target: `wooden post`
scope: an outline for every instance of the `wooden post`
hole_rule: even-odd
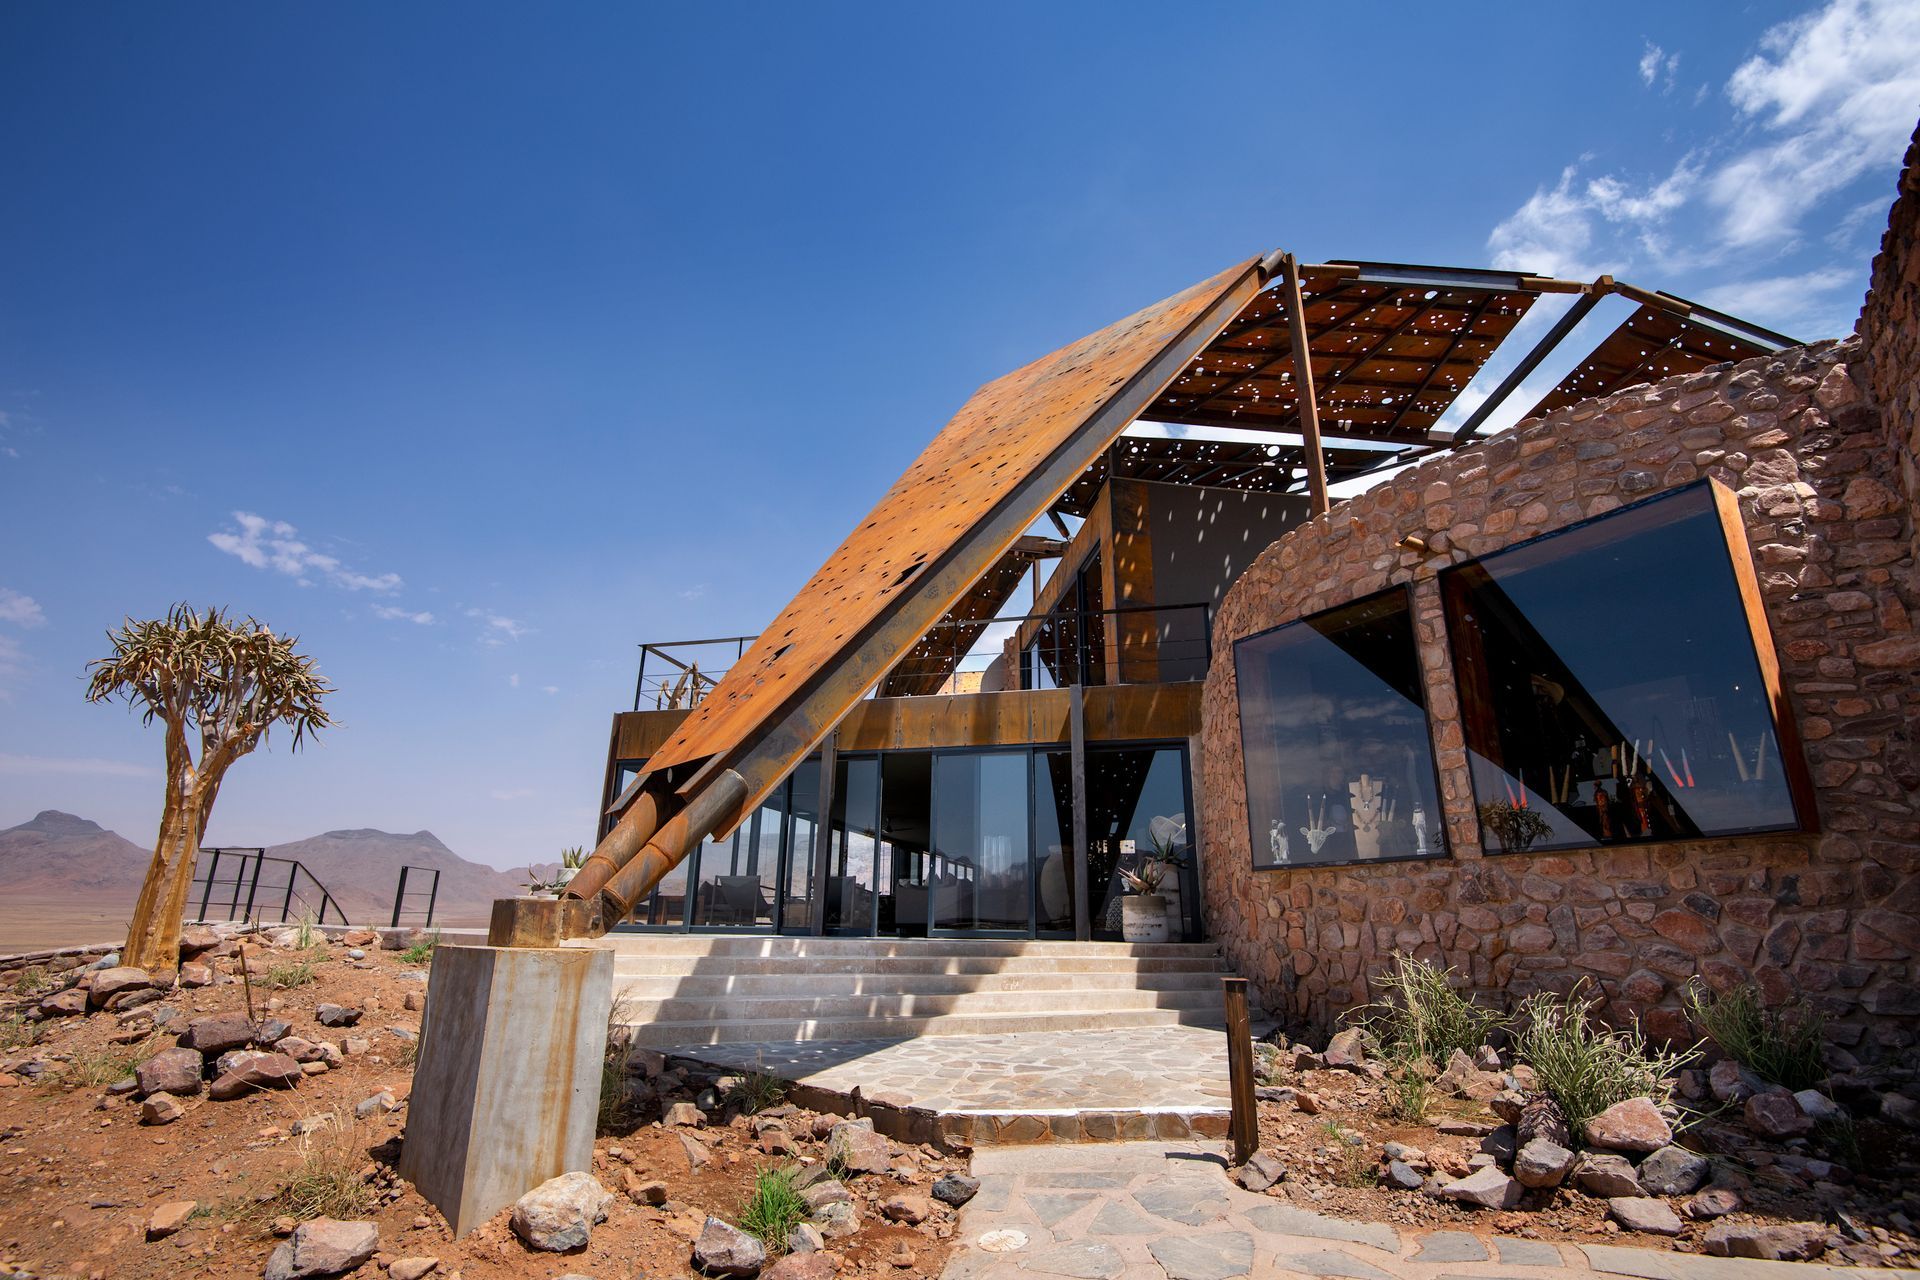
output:
[[[1289,252],[1282,259],[1285,299],[1291,332],[1292,360],[1296,389],[1298,415],[1304,440],[1312,515],[1324,514],[1329,508],[1326,473],[1311,364],[1310,341],[1307,328],[1297,259]]]
[[[1231,1114],[1229,1130],[1233,1145],[1233,1164],[1242,1165],[1253,1156],[1259,1146],[1254,1074],[1254,1061],[1246,979],[1239,977],[1222,978],[1230,1083]]]
[[[1070,761],[1073,857],[1072,865],[1075,938],[1080,941],[1091,941],[1091,914],[1089,872],[1089,847],[1084,702],[1084,688],[1077,680],[1070,688]]]

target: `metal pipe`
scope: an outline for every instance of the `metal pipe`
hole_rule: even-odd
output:
[[[710,833],[745,801],[748,789],[744,778],[732,769],[717,772],[681,811],[666,821],[638,852],[612,875],[597,892],[590,928],[597,937],[628,916],[641,900]]]
[[[663,779],[657,787],[643,788],[564,889],[563,896],[592,899],[606,883],[640,851],[682,802],[666,790]]]
[[[1317,516],[1329,510],[1324,450],[1322,446],[1312,367],[1311,341],[1307,329],[1299,266],[1292,254],[1285,254],[1281,261],[1284,280],[1284,295],[1290,329],[1290,340],[1298,419],[1303,437],[1303,448],[1306,454],[1311,512]]]

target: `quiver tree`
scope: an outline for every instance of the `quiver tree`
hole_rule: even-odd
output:
[[[123,963],[161,972],[177,967],[180,935],[199,846],[218,790],[231,764],[260,744],[275,723],[289,726],[296,750],[308,734],[332,723],[321,704],[333,688],[319,675],[312,660],[295,652],[297,638],[278,636],[251,617],[236,625],[218,608],[201,613],[182,603],[161,620],[127,621],[109,634],[112,655],[89,663],[88,702],[121,697],[141,710],[143,724],[159,719],[165,727],[165,802],[156,846],[130,924]],[[199,755],[196,761],[191,738],[197,734]]]

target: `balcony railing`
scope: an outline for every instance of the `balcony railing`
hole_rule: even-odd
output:
[[[305,919],[315,924],[347,924],[345,914],[327,890],[300,861],[267,856],[262,849],[203,848],[188,902],[189,919],[198,922],[246,920],[290,922]]]
[[[1211,609],[1207,603],[1129,606],[1103,610],[1058,609],[1048,613],[937,623],[876,687],[877,695],[893,697],[1092,685],[1171,683],[1204,679],[1211,660]],[[695,708],[756,639],[753,635],[642,644],[634,710],[674,710]]]

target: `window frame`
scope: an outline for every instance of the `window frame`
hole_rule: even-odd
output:
[[[1454,853],[1448,831],[1447,803],[1442,780],[1416,612],[1414,583],[1410,580],[1351,598],[1324,609],[1305,614],[1234,640],[1233,651],[1242,764],[1242,775],[1251,870],[1256,873],[1283,873],[1404,863],[1428,863],[1453,859]],[[1330,615],[1396,595],[1400,596],[1412,626],[1411,639],[1414,669],[1419,691],[1419,706],[1425,726],[1426,756],[1432,773],[1434,802],[1429,837],[1437,846],[1433,852],[1362,858],[1347,858],[1295,863],[1263,863],[1255,857],[1259,833],[1254,830],[1251,781],[1248,776],[1247,724],[1244,687],[1241,678],[1240,658],[1241,646]]]

